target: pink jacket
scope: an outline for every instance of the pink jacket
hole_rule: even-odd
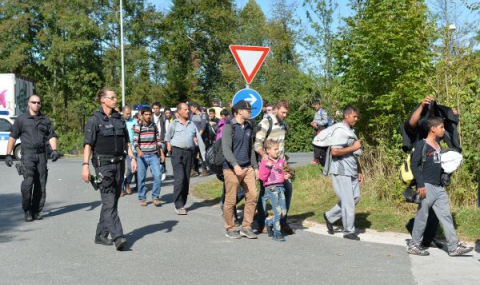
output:
[[[283,185],[285,179],[284,176],[284,170],[285,160],[279,157],[276,161],[270,158],[261,160],[259,168],[259,178],[264,182],[263,185],[266,186],[275,185],[279,184]],[[273,165],[271,168],[266,165],[269,160]]]

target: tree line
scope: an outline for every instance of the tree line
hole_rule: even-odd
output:
[[[283,0],[272,0],[272,11],[268,18],[254,0],[249,0],[244,7],[238,8],[233,0],[172,0],[168,10],[160,11],[145,0],[123,0],[126,103],[130,105],[158,101],[168,107],[184,101],[195,101],[207,107],[214,97],[228,103],[238,90],[245,88],[245,83],[228,48],[229,44],[269,46],[272,50],[251,85],[269,103],[285,97],[290,103],[288,151],[310,151],[313,130],[308,125],[313,116],[311,104],[314,99],[322,99],[331,114],[348,104],[354,104],[361,110],[357,131],[367,146],[373,150],[363,164],[374,166],[387,176],[394,175],[392,166],[399,163],[401,155],[399,125],[425,95],[431,95],[440,103],[457,108],[460,114],[460,134],[466,163],[457,179],[460,199],[468,199],[480,165],[480,146],[475,142],[480,133],[478,126],[480,111],[479,89],[480,82],[478,42],[480,38],[478,25],[462,24],[452,5],[458,5],[478,13],[480,4],[469,1],[435,0],[433,6],[421,0],[352,0],[348,2],[353,14],[339,20],[337,0],[299,0],[306,17],[297,18],[298,7]],[[86,118],[98,107],[93,101],[96,91],[105,85],[121,92],[119,0],[5,0],[0,3],[0,73],[14,73],[34,79],[37,93],[43,98],[43,109],[52,119],[60,135],[60,148],[68,153],[74,147],[81,148],[81,135]],[[457,30],[450,29],[453,23],[457,23]]]

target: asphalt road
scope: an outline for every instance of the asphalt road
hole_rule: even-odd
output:
[[[172,180],[164,181],[160,195],[167,203],[158,208],[149,203],[148,207],[140,207],[136,194],[120,198],[119,211],[125,234],[129,244],[125,251],[117,252],[113,246],[96,245],[93,241],[100,210],[99,193],[81,180],[81,159],[63,158],[53,164],[50,160],[46,203],[43,220],[26,223],[23,219],[20,190],[21,177],[17,176],[15,168],[8,168],[0,161],[0,284],[212,284],[383,284],[426,284],[438,277],[433,276],[426,279],[419,279],[417,270],[412,268],[412,258],[406,254],[404,246],[361,241],[357,242],[314,233],[300,229],[284,243],[273,242],[265,235],[260,235],[257,240],[232,240],[225,237],[222,217],[218,205],[212,206],[190,196],[186,216],[176,215],[172,202]],[[295,166],[308,163],[312,154],[295,154],[290,157]],[[457,283],[455,278],[444,284],[478,284],[478,278],[476,283]],[[192,184],[212,178],[192,178]],[[428,267],[428,260],[424,259],[419,264]],[[147,188],[151,188],[152,180],[148,180]],[[479,262],[474,259],[477,272]],[[435,284],[443,284],[438,279]],[[171,166],[167,163],[171,175]]]

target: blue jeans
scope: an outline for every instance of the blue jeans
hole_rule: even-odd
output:
[[[256,220],[259,227],[262,227],[266,218],[267,208],[267,201],[269,198],[265,191],[265,188],[262,181],[260,181],[260,192],[258,197],[257,208],[257,216]],[[287,219],[287,215],[290,207],[291,199],[293,190],[292,183],[290,179],[284,181],[284,191],[286,206],[287,213],[281,218],[281,223],[286,223]]]
[[[159,199],[160,192],[161,188],[161,175],[163,172],[163,166],[160,164],[158,156],[155,154],[144,154],[144,158],[140,157],[137,158],[138,170],[137,169],[138,174],[139,186],[138,197],[140,201],[146,200],[146,194],[145,181],[147,172],[147,168],[150,167],[150,171],[154,180],[152,192],[152,199]]]
[[[266,191],[271,204],[274,215],[273,219],[266,220],[266,226],[273,226],[273,230],[275,235],[280,234],[280,219],[285,216],[287,211],[286,206],[285,192],[285,188],[281,186],[267,186]]]
[[[131,165],[131,160],[133,160],[129,157],[131,156],[127,156],[126,158],[127,162],[127,173],[124,180],[122,187],[122,191],[124,191],[126,186],[130,184],[132,182],[133,178],[135,175],[136,174],[132,172]],[[137,157],[136,155],[135,153],[135,157]]]

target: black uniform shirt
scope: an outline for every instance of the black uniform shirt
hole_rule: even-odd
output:
[[[35,116],[30,115],[30,113],[26,113],[21,115],[15,120],[10,137],[17,139],[21,137],[22,143],[22,147],[26,147],[35,148],[44,147],[46,142],[53,137],[57,137],[57,135],[53,129],[52,124],[49,118],[40,113]]]
[[[93,152],[98,155],[108,155],[119,156],[124,154],[126,144],[129,140],[128,132],[124,121],[120,113],[112,109],[112,115],[109,117],[104,113],[102,107],[100,110],[95,112],[89,119],[85,128],[85,136],[84,145],[89,144],[92,148]]]

